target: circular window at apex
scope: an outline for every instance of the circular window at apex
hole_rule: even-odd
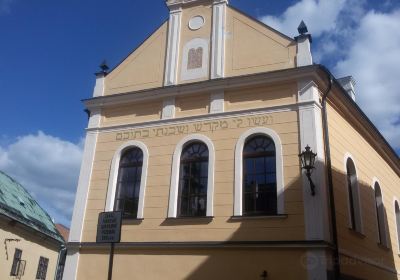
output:
[[[199,15],[192,17],[189,21],[189,28],[192,30],[197,30],[201,28],[205,23],[205,18]]]

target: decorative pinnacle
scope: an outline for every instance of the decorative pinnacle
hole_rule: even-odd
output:
[[[298,28],[298,30],[299,34],[304,35],[304,34],[308,33],[308,29],[306,25],[303,20],[302,20]]]
[[[108,73],[106,72],[110,69],[109,68],[107,64],[106,60],[104,60],[99,67],[101,68],[103,74],[104,73]]]

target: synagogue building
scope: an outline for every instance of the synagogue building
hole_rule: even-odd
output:
[[[314,64],[311,50],[312,38],[304,23],[300,23],[298,36],[291,38],[232,7],[227,0],[168,0],[169,18],[124,60],[110,72],[105,64],[97,75],[93,97],[83,101],[90,115],[68,246],[64,280],[108,279],[110,244],[95,243],[100,212],[122,211],[121,242],[115,245],[112,273],[113,279],[260,279],[277,280],[306,279],[313,280],[336,279],[400,279],[400,162],[398,156],[357,104],[354,78],[335,78],[325,66]],[[154,5],[163,5],[162,1],[154,1]]]

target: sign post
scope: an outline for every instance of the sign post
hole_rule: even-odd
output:
[[[112,280],[113,264],[114,253],[115,243],[119,243],[121,238],[121,230],[122,212],[103,212],[99,214],[97,232],[96,243],[110,243],[111,247],[109,261],[108,280]]]

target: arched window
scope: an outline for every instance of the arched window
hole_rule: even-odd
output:
[[[347,181],[349,209],[349,216],[351,229],[360,232],[362,231],[362,220],[360,203],[359,194],[359,188],[356,170],[353,160],[349,157],[346,162]]]
[[[120,160],[118,173],[117,184],[114,207],[114,211],[122,211],[124,218],[137,218],[139,198],[141,181],[143,161],[143,153],[141,149],[135,147],[127,150],[122,153]]]
[[[388,240],[386,231],[385,216],[386,218],[381,189],[377,181],[374,186],[375,192],[375,198],[376,214],[377,218],[378,234],[378,239],[380,244],[384,246],[388,247]]]
[[[206,216],[207,210],[207,197],[208,175],[208,170],[209,152],[207,147],[204,143],[197,141],[189,142],[184,148],[182,152],[180,161],[179,182],[178,205],[178,216],[183,217]]]
[[[243,203],[243,215],[277,215],[277,187],[276,164],[276,158],[275,145],[272,139],[264,135],[257,135],[248,139],[245,144],[243,151]]]
[[[399,252],[400,250],[400,209],[398,201],[396,199],[395,204],[395,215],[396,225],[397,233],[398,247]]]

